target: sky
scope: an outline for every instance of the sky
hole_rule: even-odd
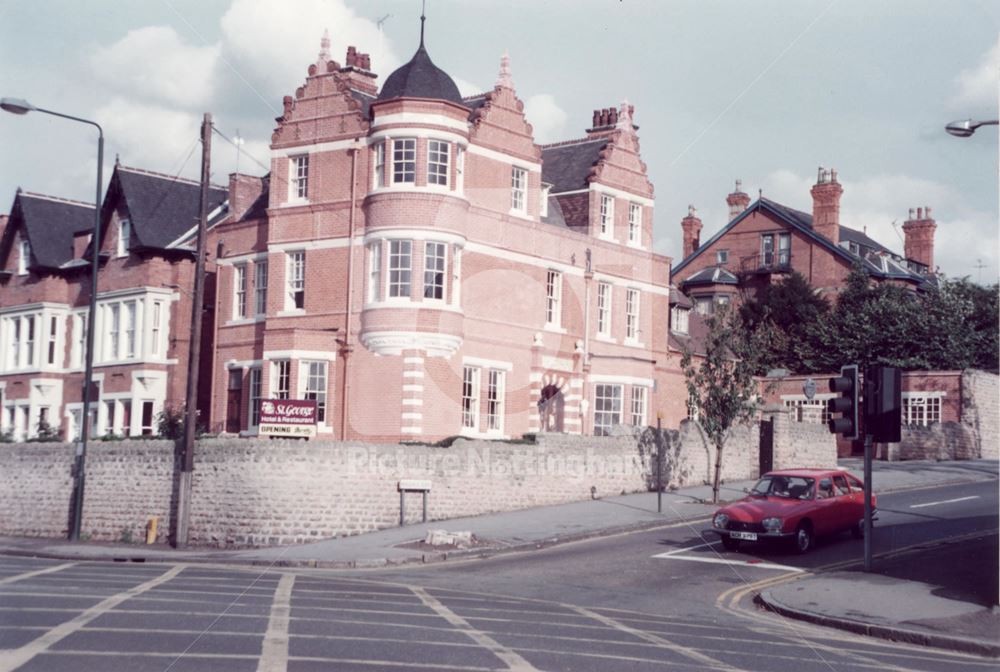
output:
[[[642,155],[655,188],[654,250],[680,261],[682,239],[680,222],[692,204],[703,221],[702,241],[726,225],[726,196],[740,178],[744,190],[810,213],[817,167],[837,169],[842,185],[841,222],[902,253],[902,226],[910,208],[930,206],[936,219],[935,262],[945,274],[990,284],[998,279],[998,127],[988,125],[964,140],[945,134],[943,126],[954,119],[997,119],[1000,60],[1000,3],[993,0],[757,0],[750,2],[711,0],[427,0],[426,46],[433,62],[451,75],[465,96],[492,89],[502,53],[509,53],[515,86],[539,144],[582,137],[595,108],[634,104]],[[330,31],[332,57],[342,63],[348,44],[368,53],[379,83],[414,53],[419,41],[420,0],[34,0],[0,0],[0,95],[26,99],[36,106],[98,121],[106,135],[105,183],[117,154],[125,165],[196,179],[199,173],[198,127],[207,111],[225,137],[244,139],[240,151],[217,135],[213,141],[212,180],[223,185],[233,170],[262,175],[269,162],[269,139],[285,95],[293,95],[316,59],[324,28]],[[23,117],[0,113],[0,210],[8,211],[17,189],[94,202],[97,133],[85,126],[35,112]]]

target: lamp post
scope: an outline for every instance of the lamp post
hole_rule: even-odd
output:
[[[104,141],[103,130],[100,125],[93,121],[37,107],[25,100],[7,97],[0,99],[0,108],[11,113],[21,115],[34,111],[95,126],[98,132],[98,150],[94,226],[91,243],[91,287],[86,339],[85,372],[83,384],[83,409],[81,439],[77,446],[74,473],[75,477],[73,494],[72,521],[69,537],[70,541],[78,541],[80,536],[85,482],[85,466],[87,446],[90,430],[90,398],[93,370],[93,357],[99,262],[103,155]]]
[[[952,122],[946,125],[945,129],[948,133],[957,137],[970,137],[979,127],[987,125],[998,125],[1000,120],[975,121],[971,119],[966,119]]]

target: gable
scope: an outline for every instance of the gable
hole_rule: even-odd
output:
[[[283,100],[283,115],[275,119],[278,123],[272,134],[272,145],[283,146],[306,143],[313,144],[348,137],[354,137],[367,134],[369,127],[370,105],[376,98],[363,92],[352,89],[349,82],[338,72],[339,65],[334,61],[326,63],[328,72],[315,76],[315,65],[310,66],[310,75],[303,86],[298,87],[294,96],[285,96]],[[316,123],[316,119],[323,119],[322,123]]]
[[[23,237],[29,243],[33,265],[38,268],[57,269],[73,259],[73,242],[75,234],[92,230],[94,223],[94,208],[88,204],[37,194],[22,192],[17,195],[0,244],[0,258],[4,268],[16,268],[18,249],[17,241]]]
[[[497,86],[494,90],[483,95],[479,104],[480,97],[476,97],[476,108],[471,116],[470,141],[478,145],[489,147],[534,162],[539,161],[542,156],[541,148],[535,144],[533,137],[533,129],[524,116],[522,103],[511,88]]]

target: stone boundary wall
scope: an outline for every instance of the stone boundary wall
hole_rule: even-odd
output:
[[[192,545],[231,547],[289,544],[368,532],[399,524],[399,479],[430,479],[429,519],[438,520],[646,491],[655,485],[656,430],[623,428],[614,437],[589,437],[543,434],[523,443],[458,439],[449,447],[311,441],[307,442],[242,439],[205,439],[197,445],[192,486],[190,541]],[[164,542],[171,529],[177,486],[177,464],[173,442],[134,440],[89,443],[82,531],[84,538],[105,541],[142,541],[149,518],[160,518],[158,540]],[[68,531],[72,481],[73,444],[0,444],[0,534],[64,538]],[[665,430],[664,485],[675,488],[711,482],[715,452],[698,424],[685,421],[679,430]],[[723,461],[723,481],[751,479],[757,476],[759,429],[755,424],[736,428],[729,439]],[[804,462],[803,445],[817,451],[783,410],[776,415],[775,467],[835,464],[835,448],[829,433],[824,449],[828,462]],[[407,495],[407,522],[418,521],[421,515],[421,496]]]
[[[1000,374],[970,369],[962,372],[962,405],[961,422],[972,430],[976,435],[978,452],[972,456],[987,459],[1000,459],[1000,383]]]
[[[897,444],[889,444],[888,459],[893,460],[958,460],[975,459],[979,457],[979,441],[975,430],[965,423],[946,422],[923,426],[903,426],[901,433],[901,442]]]

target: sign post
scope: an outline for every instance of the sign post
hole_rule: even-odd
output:
[[[260,401],[260,417],[258,427],[258,436],[293,438],[314,438],[317,432],[316,423],[316,400],[266,399]]]

